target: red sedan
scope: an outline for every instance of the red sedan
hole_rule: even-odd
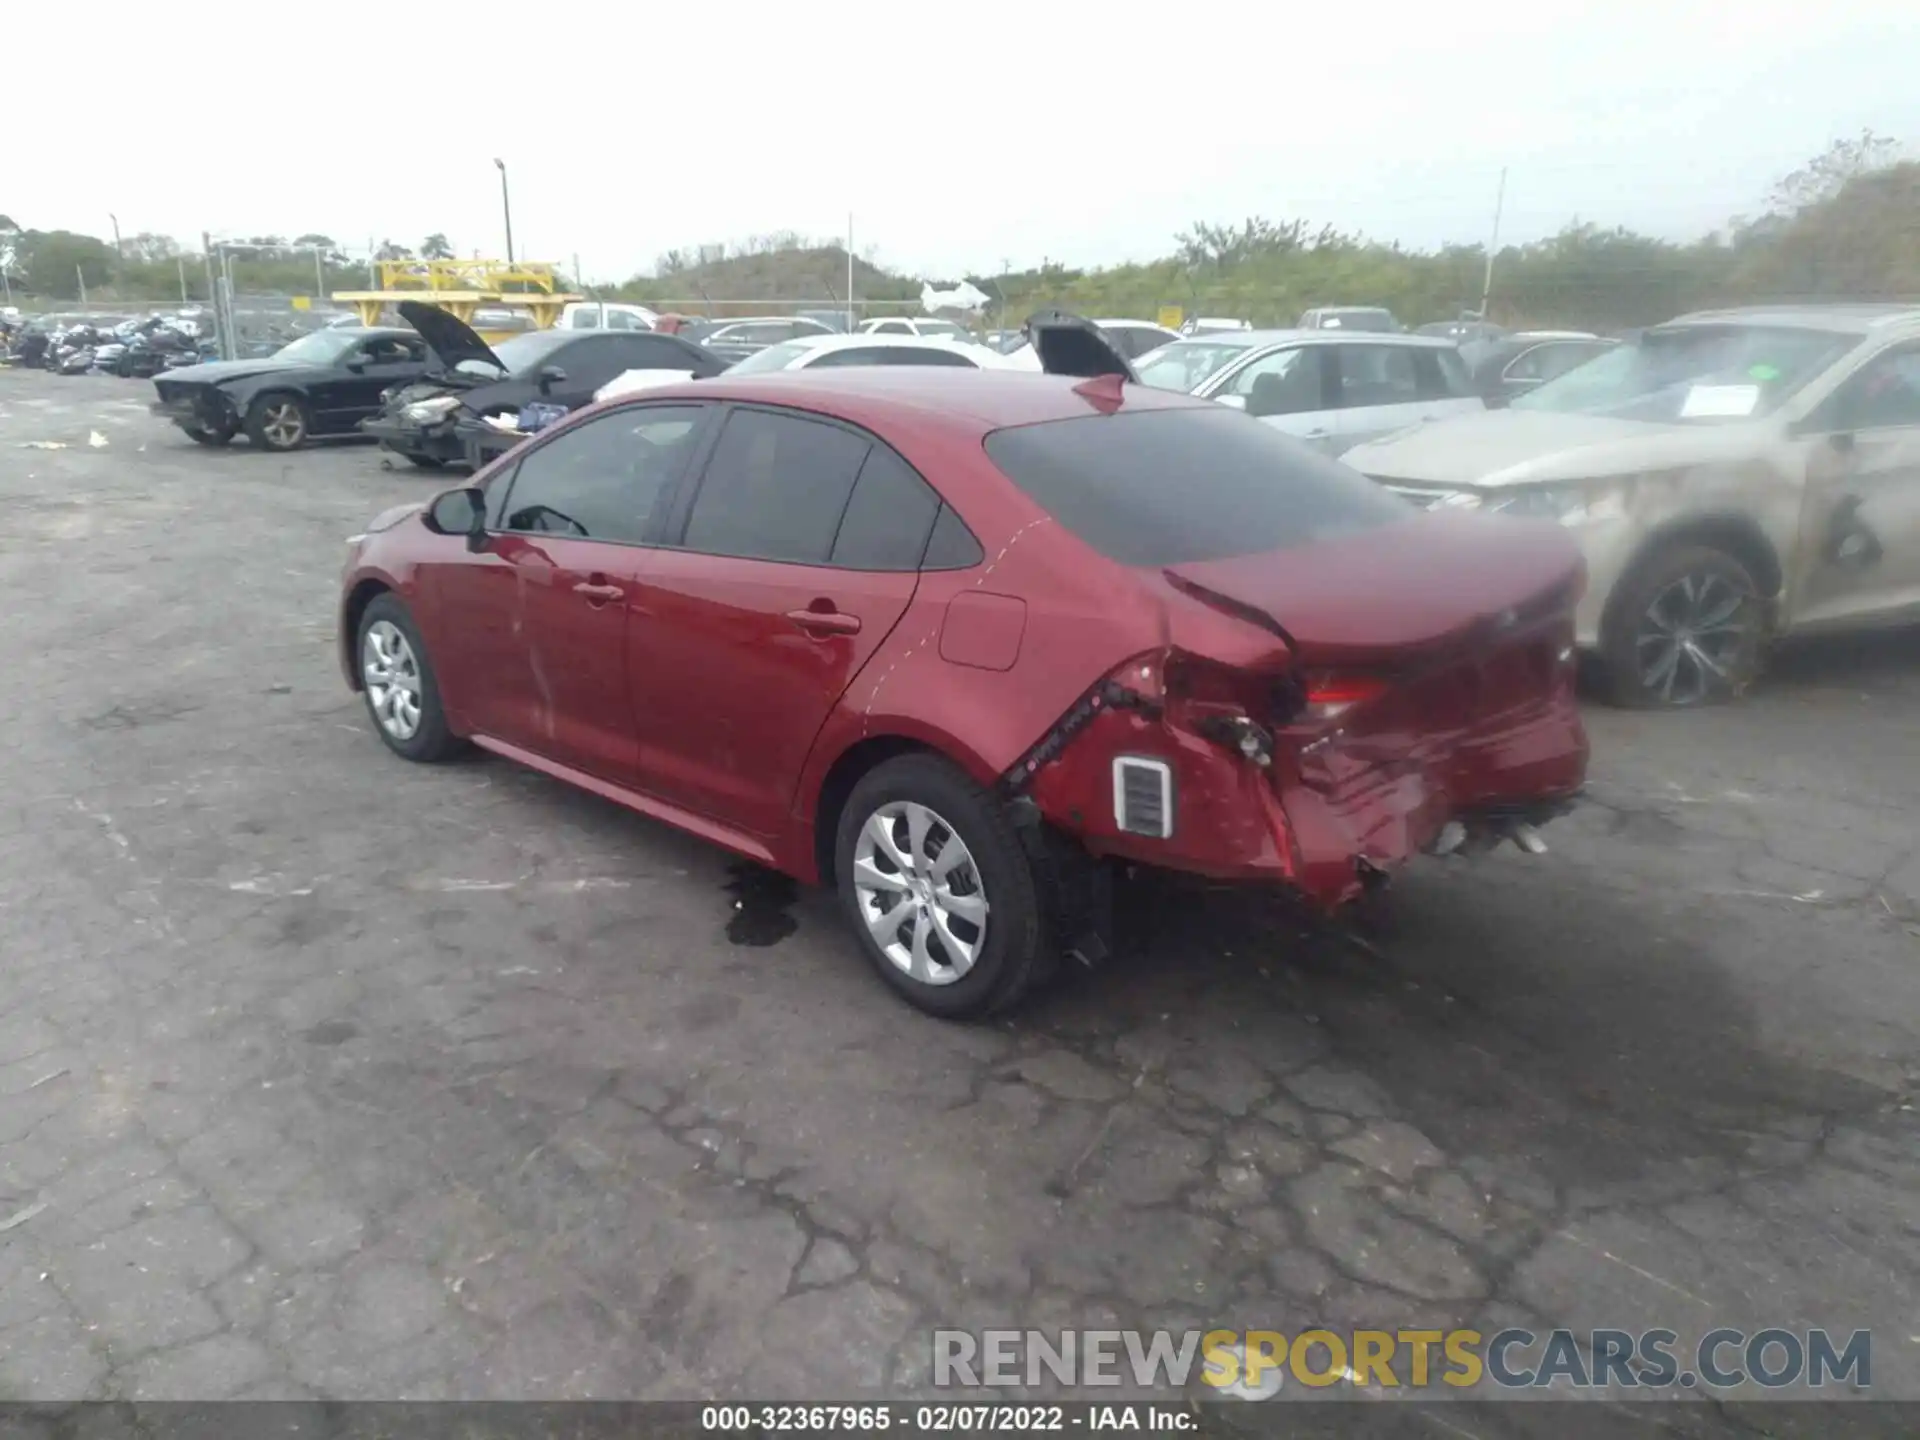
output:
[[[713,378],[582,411],[504,457],[466,488],[384,514],[356,541],[344,578],[340,657],[386,745],[409,760],[439,761],[468,740],[809,882],[835,885],[859,941],[881,975],[914,1005],[946,1017],[978,1016],[1010,1005],[1065,952],[1096,959],[1103,946],[1103,881],[1115,860],[1287,887],[1320,907],[1338,907],[1418,850],[1470,850],[1506,837],[1538,849],[1533,825],[1565,809],[1582,782],[1588,750],[1573,695],[1573,608],[1584,580],[1577,548],[1556,525],[1467,514],[1423,513],[1244,414],[1122,379],[886,366]]]

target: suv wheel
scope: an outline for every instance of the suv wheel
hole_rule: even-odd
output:
[[[1765,637],[1765,608],[1749,570],[1731,554],[1710,546],[1682,544],[1658,552],[1631,571],[1613,598],[1601,643],[1609,688],[1617,703],[1640,708],[1684,708],[1737,698],[1757,676]]]
[[[918,1009],[943,1018],[978,1018],[1015,1004],[1037,977],[1045,939],[1035,872],[1002,806],[951,763],[931,755],[908,755],[882,763],[857,782],[839,818],[834,865],[841,901],[869,959],[888,984]]]

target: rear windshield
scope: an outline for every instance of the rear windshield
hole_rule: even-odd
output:
[[[984,440],[987,453],[1012,482],[1076,536],[1107,557],[1128,566],[1163,567],[1283,549],[1406,519],[1413,513],[1405,503],[1349,469],[1237,411],[1209,406],[1090,416],[994,431]]]

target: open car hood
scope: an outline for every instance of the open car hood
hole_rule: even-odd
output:
[[[1128,361],[1093,322],[1062,310],[1046,309],[1034,313],[1026,322],[1025,331],[1044,373],[1085,378],[1113,375],[1127,381],[1138,381]]]
[[[397,308],[400,316],[421,335],[443,367],[450,371],[463,361],[481,361],[505,373],[505,367],[488,345],[470,326],[440,307],[410,300],[401,302]]]

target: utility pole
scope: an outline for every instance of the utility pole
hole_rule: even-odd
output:
[[[179,286],[182,305],[186,305],[189,299],[187,282],[185,272],[183,256],[176,256]]]
[[[315,267],[316,285],[316,301],[324,302],[326,298],[326,289],[323,262],[323,253],[320,246],[312,247]]]
[[[219,312],[217,306],[215,274],[212,241],[208,232],[203,232],[203,259],[205,267],[209,304],[215,307],[214,312],[216,336],[224,347],[224,337],[219,334]],[[222,359],[232,358],[223,353]]]
[[[87,293],[82,266],[76,263],[76,278],[78,286],[79,300],[80,304],[83,309],[87,306]]]
[[[503,160],[497,157],[493,161],[500,174],[506,245],[506,263],[511,267],[514,261],[513,241],[510,202],[507,171]]]
[[[1483,287],[1478,316],[1483,321],[1488,320],[1488,309],[1493,281],[1495,258],[1498,250],[1499,234],[1504,206],[1504,196],[1508,172],[1507,167],[1503,167],[1500,173],[1493,223],[1492,233],[1487,252]]]
[[[857,327],[854,287],[855,278],[854,235],[853,215],[851,211],[848,218],[847,239],[847,317],[849,334],[855,331]]]

